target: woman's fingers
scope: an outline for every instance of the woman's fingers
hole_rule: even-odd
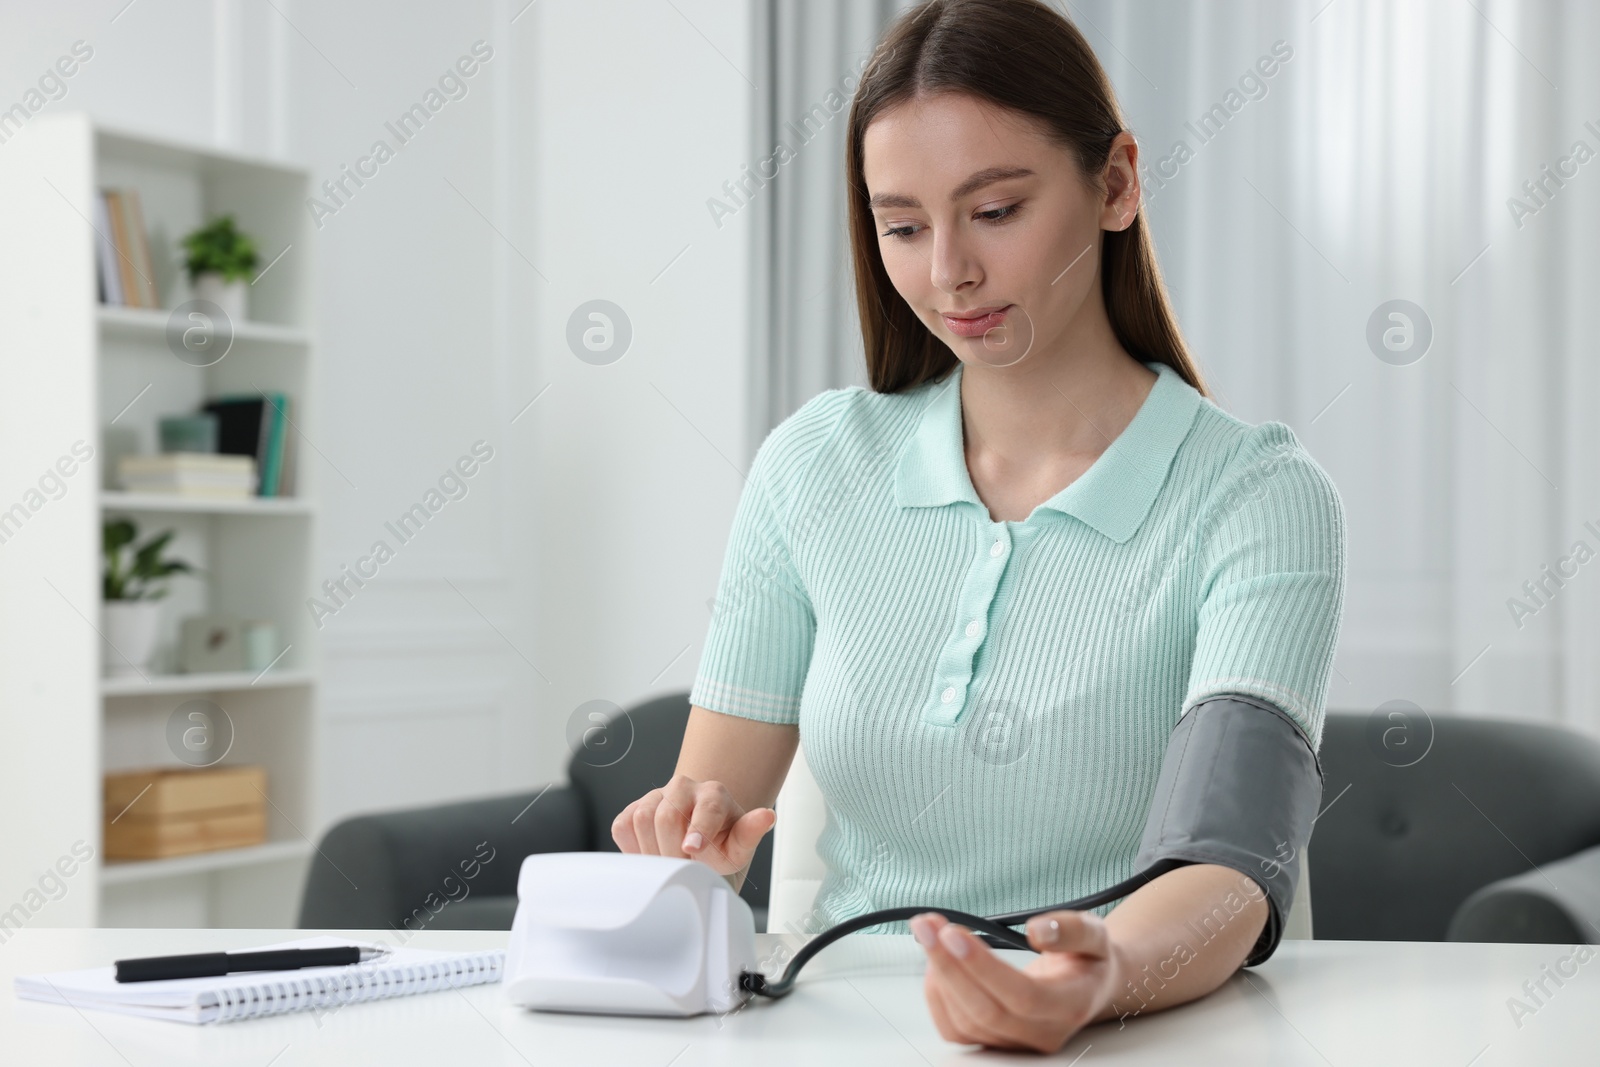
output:
[[[945,997],[945,1009],[950,1019],[952,1028],[958,1036],[954,1039],[957,1043],[976,1044],[1001,1048],[1015,1046],[1014,1040],[996,1030],[984,1020],[976,1016],[969,1005],[961,998],[953,995]]]
[[[952,1017],[947,1006],[941,984],[931,967],[925,972],[924,993],[936,1028],[943,1039],[952,1043],[971,1043],[965,1032]]]
[[[986,1025],[1006,1013],[1005,1004],[1015,1006],[1032,995],[1031,981],[1024,974],[997,956],[967,928],[937,916],[939,921],[934,936],[935,946],[929,949],[929,963],[944,981],[953,1014],[961,1014]]]
[[[716,787],[715,791],[703,791],[683,843],[684,852],[691,857],[702,860],[723,875],[731,874],[747,868],[761,839],[775,822],[776,815],[772,808],[759,808],[743,813],[729,793],[717,783],[707,783]]]
[[[1030,945],[1042,953],[1079,956],[1087,969],[1080,975],[1042,977],[1035,963],[1020,971],[990,949],[969,930],[932,912],[914,917],[910,926],[927,951],[928,971],[925,981],[930,1007],[942,1015],[941,1034],[947,1025],[962,1040],[997,1047],[1023,1047],[1052,1052],[1064,1037],[1061,1026],[1070,1024],[1069,1034],[1087,1024],[1095,1011],[1094,983],[1101,983],[1113,948],[1103,919],[1092,913],[1061,910],[1035,917],[1028,925]]]
[[[655,821],[657,808],[660,802],[659,790],[653,790],[633,805],[631,820],[640,854],[657,855]]]
[[[671,779],[661,790],[661,799],[655,810],[654,822],[656,854],[674,858],[687,858],[682,846],[697,804],[697,792],[700,784],[680,774]]]
[[[724,785],[716,781],[697,782],[685,776],[676,776],[664,787],[653,790],[624,809],[612,823],[612,835],[622,852],[699,859],[721,874],[730,875],[747,867],[761,839],[775,825],[776,813],[770,806],[743,811]]]
[[[1090,911],[1053,911],[1031,918],[1027,924],[1029,943],[1040,952],[1071,952],[1105,960],[1110,955],[1110,936],[1103,918]]]
[[[741,868],[748,862],[764,836],[774,826],[776,819],[776,811],[768,806],[745,812],[733,825],[728,834],[729,844],[729,851],[737,857],[742,856]]]
[[[699,783],[694,794],[694,807],[685,833],[680,842],[680,854],[703,860],[720,870],[723,865],[737,858],[724,855],[724,846],[719,839],[737,817],[737,806],[725,788],[718,782]],[[739,867],[733,867],[723,873],[730,873]]]
[[[612,838],[622,853],[640,853],[638,837],[633,825],[633,812],[639,802],[635,801],[616,816],[611,826]]]
[[[928,951],[928,967],[925,978],[925,994],[941,1035],[951,1042],[1002,1047],[1012,1043],[993,1025],[1006,1014],[992,994],[961,971],[961,962],[948,949],[953,934],[965,935],[986,952],[987,948],[964,928],[935,913],[917,917],[911,924],[914,933]],[[989,953],[993,962],[1010,970],[1010,965]]]

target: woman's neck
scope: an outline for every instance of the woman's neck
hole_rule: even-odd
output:
[[[1045,353],[1033,353],[1016,365],[997,369],[972,360],[965,363],[962,374],[961,401],[966,458],[971,469],[982,469],[995,477],[1037,477],[1047,472],[1086,468],[1111,444],[1137,413],[1158,377],[1112,339],[1111,346],[1032,359]]]

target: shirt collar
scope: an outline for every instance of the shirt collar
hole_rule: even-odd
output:
[[[1159,375],[1136,415],[1089,469],[1039,507],[1075,517],[1119,544],[1131,538],[1151,509],[1178,449],[1190,428],[1203,397],[1168,364],[1152,362],[1144,364]],[[901,507],[940,506],[964,501],[976,506],[987,519],[989,513],[974,490],[964,456],[960,384],[963,367],[959,362],[944,382],[937,384],[916,428],[901,451],[894,478],[895,499]]]

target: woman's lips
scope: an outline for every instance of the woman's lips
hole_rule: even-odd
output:
[[[944,313],[942,317],[948,329],[956,335],[964,337],[981,337],[1001,324],[1012,305],[1007,305],[999,309],[973,318],[960,318]]]

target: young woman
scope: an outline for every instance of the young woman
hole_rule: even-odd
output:
[[[612,828],[623,851],[701,859],[739,886],[800,740],[829,812],[817,849],[829,868],[815,903],[817,929],[883,907],[934,904],[990,916],[1078,898],[1130,877],[1169,736],[1183,713],[1217,694],[1240,694],[1283,711],[1316,747],[1345,591],[1345,522],[1337,490],[1282,423],[1247,424],[1215,406],[1184,344],[1164,290],[1140,200],[1137,147],[1092,50],[1070,22],[1037,0],[933,0],[900,16],[864,73],[849,116],[846,175],[858,299],[871,387],[824,391],[773,430],[757,453],[736,514],[675,777],[626,808]],[[953,1041],[1052,1052],[1084,1025],[1195,1000],[1271,949],[1261,873],[1195,861],[1154,879],[1108,912],[1052,912],[1028,924],[1039,957],[1017,970],[966,929],[930,913],[907,923],[927,951],[926,1001],[942,1035]]]

